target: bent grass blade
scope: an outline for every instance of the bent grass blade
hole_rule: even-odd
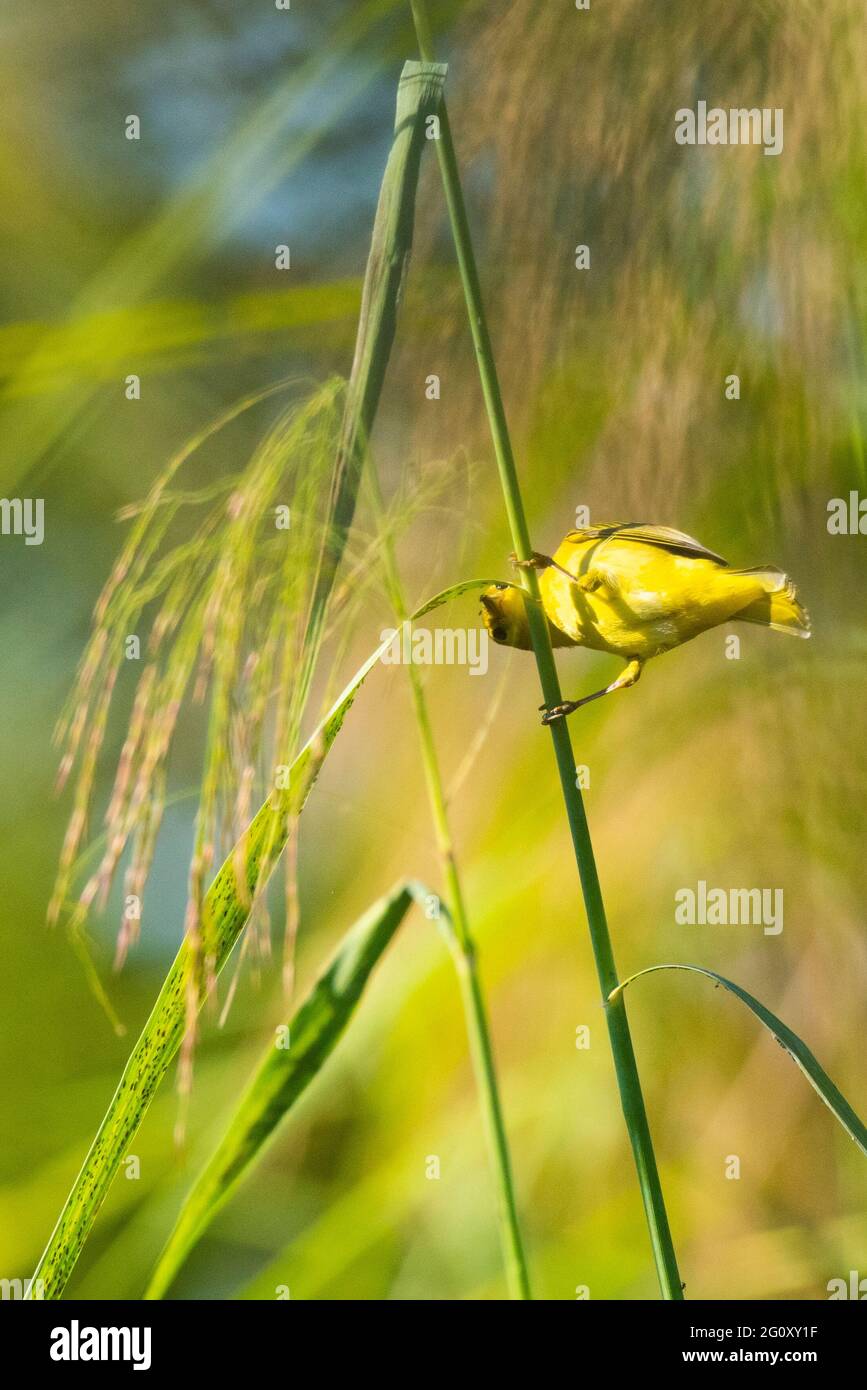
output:
[[[623,981],[609,994],[609,1002],[622,993],[629,984],[645,975],[667,970],[679,970],[702,975],[722,986],[741,1000],[772,1034],[803,1072],[812,1086],[862,1152],[867,1156],[867,1128],[822,1067],[815,1056],[799,1036],[747,991],[711,969],[688,964],[673,963],[654,966],[635,973]]]
[[[178,951],[149,1018],[129,1058],[117,1088],[34,1273],[30,1287],[42,1287],[44,1299],[60,1298],[112,1181],[183,1038],[186,1022],[186,995],[195,971],[187,940]],[[390,634],[360,667],[292,763],[283,788],[272,793],[228,855],[209,888],[203,903],[203,934],[213,953],[213,976],[217,975],[226,963],[285,844],[292,821],[300,813],[322,765],[364,680],[392,643]],[[501,581],[484,579],[463,582],[444,590],[422,605],[412,616],[411,622],[452,598]],[[199,1008],[205,1000],[205,989],[198,982]],[[238,870],[243,867],[246,882],[238,881]]]
[[[148,1300],[162,1299],[191,1250],[259,1156],[294,1103],[325,1064],[347,1026],[369,978],[414,901],[429,892],[420,885],[403,882],[373,904],[341,940],[339,947],[289,1024],[285,1049],[270,1043],[215,1150],[187,1196],[168,1241],[157,1262],[144,1297]]]
[[[327,527],[321,543],[303,649],[299,696],[302,702],[308,690],[332,589],[342,561],[355,511],[368,440],[374,424],[391,353],[412,246],[416,194],[423,150],[426,143],[426,121],[440,109],[447,67],[443,64],[406,62],[398,85],[394,136],[380,190],[365,275],[354,358],[349,379],[335,469],[329,497]]]

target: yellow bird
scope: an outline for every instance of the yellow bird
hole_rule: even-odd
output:
[[[547,724],[604,695],[636,684],[646,661],[676,647],[711,628],[733,620],[759,624],[804,638],[810,637],[810,617],[799,601],[794,583],[778,568],[767,566],[738,569],[688,535],[669,527],[637,523],[587,527],[569,533],[553,557],[536,554],[522,565],[539,569],[541,594],[553,646],[583,646],[617,655],[628,663],[618,678],[606,687],[583,698],[545,709],[543,723]],[[486,589],[481,598],[484,623],[495,642],[526,650],[532,648],[522,592],[515,587],[497,585]]]

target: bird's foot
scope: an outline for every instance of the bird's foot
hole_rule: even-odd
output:
[[[617,690],[629,688],[640,679],[643,663],[639,658],[632,658],[616,680],[604,688],[575,701],[565,701],[552,707],[544,705],[539,707],[543,712],[542,724],[548,725],[580,708]]]
[[[513,567],[520,569],[528,569],[543,570],[552,566],[554,563],[551,557],[537,552],[533,551],[528,559],[522,560],[518,558],[515,552],[510,553],[509,560]]]
[[[584,701],[564,701],[552,707],[545,705],[539,707],[540,711],[543,711],[542,724],[549,725],[574,712]]]

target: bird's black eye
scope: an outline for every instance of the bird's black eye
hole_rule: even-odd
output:
[[[504,642],[506,638],[506,631],[504,627],[499,625],[492,629],[492,636],[496,642]]]
[[[494,587],[498,590],[501,591],[505,590],[508,586],[504,583],[496,583]]]

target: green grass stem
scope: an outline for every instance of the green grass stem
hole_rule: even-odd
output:
[[[576,783],[576,766],[567,722],[561,719],[549,727],[581,884],[623,1112],[636,1165],[662,1297],[682,1300],[683,1291],[662,1191],[623,995],[617,994],[618,976],[583,800]],[[444,101],[440,110],[440,135],[437,152],[479,373],[513,545],[519,560],[528,560],[533,551],[489,333],[457,159]],[[561,692],[535,570],[521,570],[530,602],[526,604],[531,639],[545,705],[561,703]],[[425,0],[411,0],[420,53],[424,61],[433,61],[433,45]]]
[[[518,1214],[507,1134],[499,1093],[494,1053],[476,952],[452,836],[441,769],[422,679],[414,662],[407,667],[432,821],[447,891],[452,927],[448,937],[457,971],[473,1063],[497,1193],[501,1243],[511,1298],[524,1301],[532,1297]],[[369,457],[367,475],[375,513],[383,543],[382,555],[387,587],[399,623],[409,622],[409,613],[400,577],[392,536],[384,519],[385,510],[375,460]]]

